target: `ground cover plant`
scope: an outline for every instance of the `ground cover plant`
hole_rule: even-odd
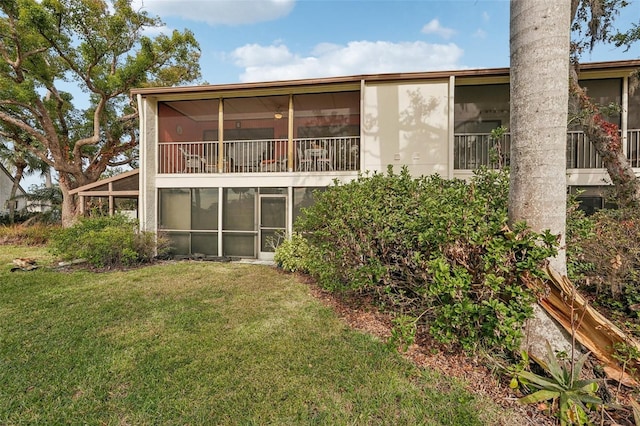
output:
[[[305,270],[326,288],[359,292],[373,295],[378,304],[396,316],[398,339],[410,343],[416,326],[427,327],[432,336],[442,343],[461,346],[468,352],[480,347],[512,351],[518,348],[523,323],[531,314],[531,305],[535,299],[522,283],[523,275],[544,275],[541,268],[547,258],[555,253],[555,237],[549,233],[536,234],[520,223],[509,229],[507,225],[508,176],[505,172],[479,171],[471,182],[444,179],[438,176],[413,178],[405,168],[398,174],[389,169],[388,173],[361,176],[358,180],[345,184],[337,184],[317,196],[317,200],[294,225],[300,234],[277,249],[276,260],[287,269]]]
[[[454,425],[509,424],[516,413],[499,413],[495,405],[464,390],[460,383],[412,365],[378,339],[352,330],[309,294],[309,288],[294,275],[284,274],[269,266],[235,263],[167,262],[137,269],[101,273],[48,269],[52,256],[42,248],[3,246],[0,255],[0,424],[162,424],[166,425],[199,424],[405,424]],[[42,267],[30,272],[9,272],[13,257],[36,257]]]

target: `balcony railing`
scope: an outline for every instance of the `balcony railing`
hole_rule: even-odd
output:
[[[567,169],[598,169],[603,167],[602,160],[596,149],[588,140],[588,139],[584,133],[580,131],[569,131],[567,134]]]
[[[499,143],[493,139],[489,133],[465,133],[465,134],[454,134],[454,169],[467,170],[473,170],[483,166],[490,168],[496,168],[509,164],[510,144],[510,134],[505,134],[500,138]]]
[[[476,134],[456,134],[454,140],[454,168],[458,170],[472,170],[482,166],[497,168],[500,164],[509,165],[510,134],[506,134],[500,141],[499,145],[493,140],[488,133]],[[603,168],[602,159],[583,132],[570,130],[567,134],[567,169],[598,169]],[[640,130],[634,129],[627,132],[627,157],[633,167],[640,167]]]
[[[218,142],[181,142],[159,143],[158,148],[158,173],[163,174],[185,173],[189,174],[220,173],[286,172],[289,168],[288,151],[288,141],[284,139],[270,139],[268,140],[239,140],[223,142],[223,158],[220,162]],[[293,140],[293,172],[304,172],[357,171],[360,167],[360,137],[346,137],[301,138]]]
[[[632,167],[640,167],[640,129],[635,129],[627,131],[627,157],[629,160]]]

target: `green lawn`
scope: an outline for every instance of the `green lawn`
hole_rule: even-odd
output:
[[[44,249],[4,246],[0,247],[0,424],[178,425],[223,424],[254,425],[274,424],[379,425],[472,425],[497,424],[508,415],[489,402],[463,391],[461,385],[431,372],[417,369],[374,337],[351,330],[310,295],[307,287],[292,275],[283,274],[269,266],[234,263],[183,262],[162,264],[130,271],[102,273],[53,271],[45,268],[29,272],[10,272],[12,257],[35,256],[43,262],[50,261]]]

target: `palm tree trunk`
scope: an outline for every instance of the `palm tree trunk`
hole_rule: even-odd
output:
[[[566,139],[568,108],[568,97],[570,20],[571,0],[511,0],[511,101],[511,172],[509,210],[510,222],[525,221],[535,231],[541,232],[547,229],[559,236],[560,249],[557,257],[551,260],[555,269],[566,275],[564,240],[566,221]]]
[[[560,247],[557,257],[550,259],[551,267],[566,275],[565,239],[566,219],[566,137],[568,113],[568,92],[571,0],[512,0],[510,24],[510,92],[511,162],[510,171],[509,218],[511,223],[526,221],[533,231],[542,232],[548,230],[558,236]],[[522,348],[540,359],[544,358],[548,341],[554,349],[571,350],[571,340],[561,327],[536,304],[534,308],[534,316],[525,326],[525,341]]]

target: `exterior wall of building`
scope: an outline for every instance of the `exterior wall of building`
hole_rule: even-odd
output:
[[[208,255],[247,254],[253,237],[254,257],[270,256],[264,253],[260,220],[261,199],[271,197],[284,197],[287,208],[284,228],[289,234],[299,205],[294,194],[306,194],[313,189],[330,186],[334,180],[346,182],[356,178],[359,172],[385,172],[390,164],[397,173],[405,165],[413,176],[436,174],[446,177],[469,178],[474,168],[482,165],[497,166],[491,158],[494,141],[489,137],[490,130],[500,125],[509,127],[508,75],[502,71],[490,76],[469,74],[460,78],[455,75],[420,76],[410,79],[360,79],[360,114],[358,126],[356,100],[334,103],[322,114],[323,99],[330,99],[342,91],[357,95],[357,80],[350,80],[346,86],[321,86],[314,82],[289,90],[286,83],[253,89],[239,86],[240,94],[227,88],[222,93],[208,88],[200,95],[195,88],[185,91],[139,97],[141,135],[140,158],[140,220],[143,229],[153,231],[168,228],[184,252],[201,251]],[[289,142],[287,167],[267,171],[238,161],[228,170],[221,154],[210,171],[206,167],[193,172],[183,165],[165,168],[160,164],[165,156],[158,145],[183,144],[197,150],[208,144],[220,147],[225,154],[236,144],[256,145],[263,136],[232,136],[241,130],[246,133],[257,121],[249,122],[247,115],[264,100],[290,100],[289,109],[265,110],[263,119],[273,123],[275,110],[279,116],[272,136],[258,143]],[[613,118],[621,126],[624,144],[633,163],[632,153],[640,151],[639,131],[626,133],[636,128],[640,95],[628,94],[628,78],[619,70],[592,71],[583,74],[600,100],[612,99],[621,103],[622,113]],[[337,168],[337,161],[327,170],[300,168],[301,151],[317,139],[333,136],[357,136],[359,126],[359,149],[355,167]],[[571,187],[599,187],[608,183],[607,171],[590,165],[595,155],[584,152],[589,146],[583,135],[569,144],[567,152],[576,154],[567,160],[579,166],[567,170],[567,185]],[[224,123],[224,128],[218,127],[219,134],[206,137],[202,126],[216,127],[196,119],[198,127],[169,114],[158,119],[159,105],[172,102],[185,102],[175,110],[187,111],[189,99],[200,104],[211,103],[221,106],[217,118],[213,108],[202,108],[211,114],[208,120]],[[240,205],[234,194],[244,194],[251,211],[246,227],[224,217]],[[203,229],[203,215],[217,214],[215,224]],[[507,165],[509,140],[507,136],[501,143]],[[208,206],[200,205],[199,194],[206,194]],[[611,95],[605,89],[618,86],[618,93]],[[224,97],[224,103],[211,102],[216,96]],[[307,130],[326,132],[319,135],[307,134]],[[349,111],[340,115],[337,107]],[[183,213],[186,220],[176,220]],[[327,120],[337,120],[341,126]]]
[[[363,171],[385,171],[388,165],[392,165],[397,173],[404,165],[415,176],[438,173],[443,176],[448,176],[450,167],[449,149],[451,137],[449,114],[449,80],[397,84],[364,84],[364,100],[361,149],[363,160]]]
[[[5,167],[0,167],[0,214],[7,214],[9,211],[9,201],[11,193],[11,189],[13,184],[13,179],[4,168]],[[24,209],[26,207],[27,201],[25,197],[20,197],[16,200],[13,201],[17,203],[16,211]],[[16,195],[19,196],[24,196],[25,194],[24,190],[20,187]]]

